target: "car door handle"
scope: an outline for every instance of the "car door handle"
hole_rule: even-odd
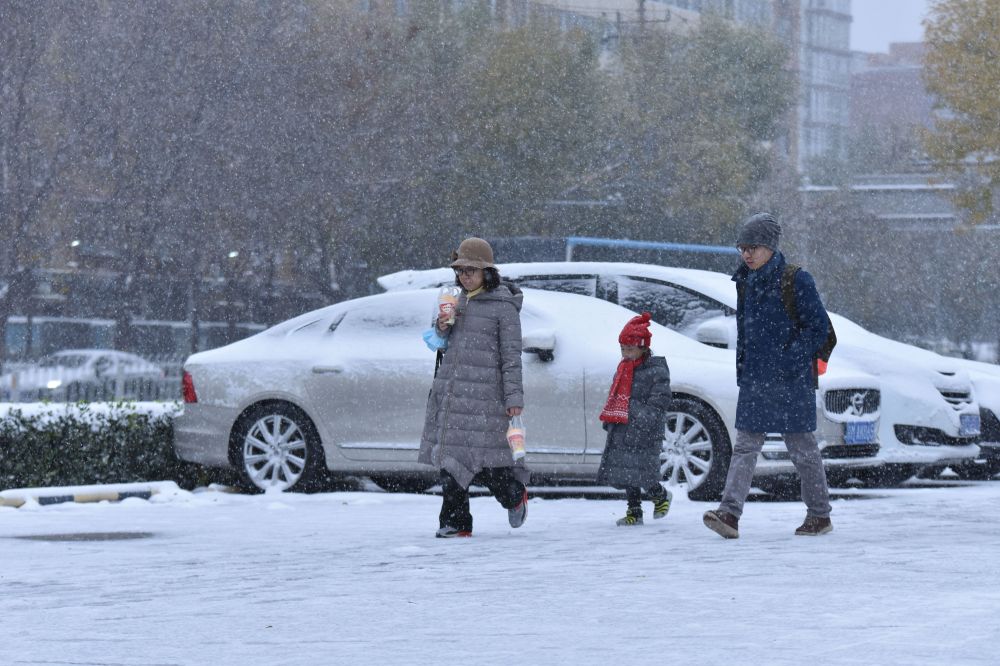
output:
[[[314,366],[311,371],[315,374],[339,374],[343,372],[343,368],[339,366]]]

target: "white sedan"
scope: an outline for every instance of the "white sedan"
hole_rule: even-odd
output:
[[[858,478],[878,485],[896,485],[928,466],[956,465],[972,461],[980,453],[981,411],[969,375],[957,360],[873,334],[848,319],[830,313],[839,339],[827,373],[819,381],[827,414],[854,412],[877,422],[878,459],[884,464],[853,474]],[[543,262],[499,264],[500,275],[520,285],[582,294],[614,302],[636,311],[650,310],[654,320],[708,346],[734,349],[736,338],[736,290],[730,276],[716,272],[643,264],[606,262]],[[454,280],[447,268],[418,271],[404,271],[380,277],[378,283],[387,290],[434,286]],[[872,375],[881,387],[881,403],[839,388],[838,370],[853,376]],[[833,481],[845,480],[835,470],[830,476]]]
[[[107,349],[67,349],[50,354],[39,359],[36,363],[21,367],[0,377],[0,386],[5,394],[18,396],[22,399],[31,397],[42,398],[75,393],[89,386],[96,386],[115,381],[160,380],[165,375],[161,367],[133,353]]]
[[[367,475],[384,486],[428,487],[436,481],[437,471],[416,461],[435,358],[421,340],[436,305],[436,290],[394,292],[342,302],[289,320],[251,338],[191,356],[184,365],[184,409],[174,422],[176,452],[182,459],[206,465],[235,468],[249,488],[310,489],[329,472]],[[634,313],[608,302],[571,294],[525,289],[522,323],[528,464],[537,479],[594,480],[606,438],[598,418],[620,357],[617,335]],[[662,326],[652,324],[652,349],[668,358],[674,399],[663,442],[662,469],[666,482],[685,482],[691,498],[717,498],[721,492],[733,441],[736,397],[734,352],[702,345]],[[835,470],[877,465],[871,444],[844,442],[844,422],[871,424],[867,416],[850,414],[850,404],[843,413],[823,416],[821,429],[827,466]],[[771,443],[757,466],[759,478],[788,479],[794,469],[782,447]],[[841,372],[834,381],[844,390],[878,403],[878,389],[870,377]]]

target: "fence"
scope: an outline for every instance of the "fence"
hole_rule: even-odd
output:
[[[158,401],[180,400],[181,394],[181,380],[183,357],[172,355],[160,355],[146,358],[152,363],[160,367],[160,373],[156,376],[149,373],[129,374],[119,367],[119,372],[103,377],[83,376],[61,367],[41,367],[27,363],[7,363],[6,372],[0,380],[0,401],[16,403],[45,401],[56,402]]]

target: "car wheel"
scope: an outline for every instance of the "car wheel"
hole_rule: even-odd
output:
[[[857,470],[853,476],[866,488],[875,488],[879,487],[888,488],[897,487],[920,471],[922,466],[918,465],[894,464],[888,464],[880,467]]]
[[[663,479],[671,484],[686,483],[689,498],[696,500],[720,500],[725,483],[731,452],[729,438],[724,425],[714,410],[692,398],[682,397],[673,399],[667,421],[660,459]]]
[[[301,410],[287,403],[276,402],[257,405],[242,418],[235,429],[232,441],[234,464],[238,469],[242,483],[250,490],[263,491],[268,489],[306,491],[316,490],[325,476],[325,464],[319,437],[311,421]]]
[[[420,477],[392,476],[375,475],[369,477],[372,481],[384,490],[388,492],[419,493],[425,492],[438,482],[435,478]]]
[[[1000,457],[980,459],[952,466],[952,468],[962,479],[977,480],[990,480],[1000,472]]]
[[[777,475],[754,479],[753,485],[762,491],[768,494],[772,499],[780,501],[801,501],[801,484],[797,475]]]

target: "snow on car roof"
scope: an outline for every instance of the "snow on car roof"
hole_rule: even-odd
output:
[[[621,275],[665,280],[705,295],[735,309],[736,305],[736,289],[730,275],[712,271],[628,262],[527,262],[497,265],[502,276],[514,278],[536,275],[604,275],[608,276]],[[836,349],[833,354],[842,356],[847,347],[863,348],[865,352],[913,366],[917,361],[939,372],[949,374],[962,372],[955,360],[930,351],[881,336],[840,315],[830,313],[839,341],[840,355]],[[452,268],[439,268],[424,270],[406,270],[382,276],[377,281],[386,291],[450,283],[454,280]]]
[[[625,275],[667,280],[702,293],[735,309],[736,301],[735,286],[729,275],[705,270],[626,262],[526,262],[497,264],[500,274],[505,277],[514,278],[536,275]],[[381,276],[377,280],[378,284],[388,291],[436,286],[453,283],[454,279],[453,269],[447,267],[424,270],[406,270]]]

